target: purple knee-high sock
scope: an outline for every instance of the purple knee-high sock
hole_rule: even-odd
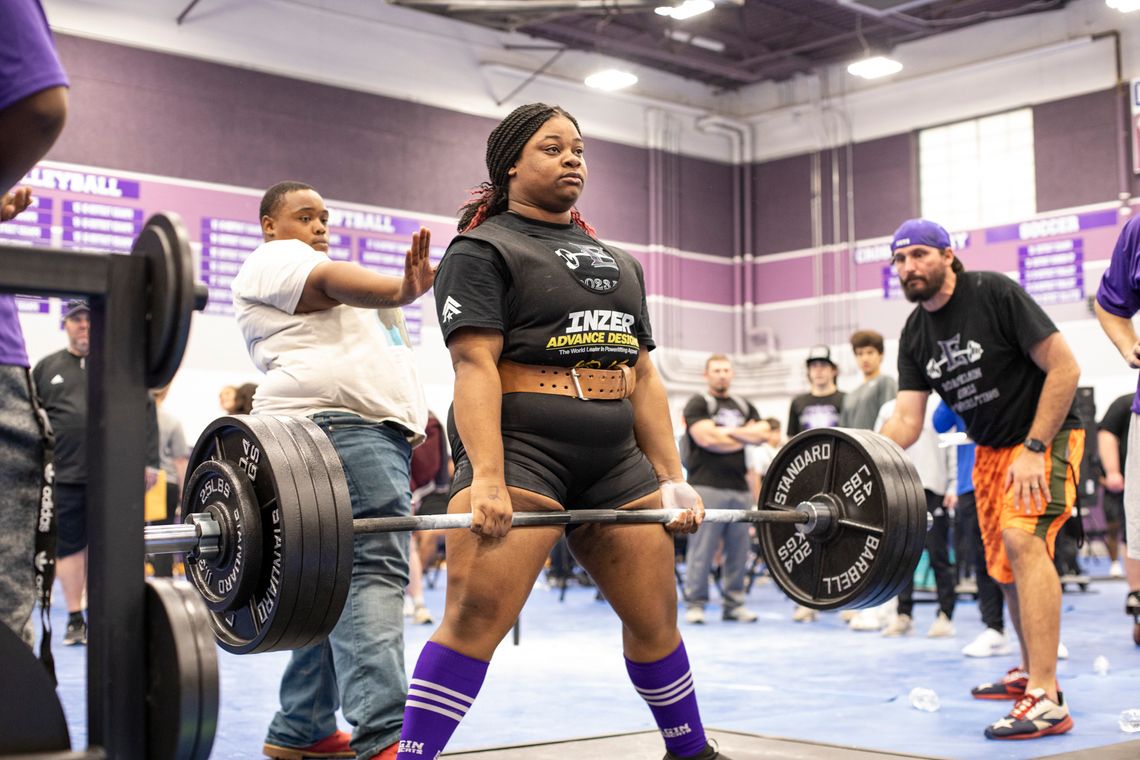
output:
[[[635,663],[626,658],[626,667],[633,685],[648,705],[663,736],[667,750],[672,753],[684,757],[698,754],[706,747],[707,743],[699,712],[691,671],[683,642],[673,652],[662,659],[652,663]]]
[[[410,681],[398,751],[397,760],[433,760],[443,749],[476,697],[486,674],[488,663],[467,656],[429,640],[422,650]]]

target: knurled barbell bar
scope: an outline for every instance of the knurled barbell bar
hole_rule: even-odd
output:
[[[322,430],[309,419],[260,415],[223,417],[210,424],[194,446],[183,501],[184,525],[146,528],[146,553],[187,552],[187,575],[210,609],[212,626],[221,647],[236,654],[299,648],[325,637],[340,618],[351,578],[354,537],[359,534],[470,528],[471,514],[353,519],[345,475],[332,444]],[[892,441],[866,431],[826,429],[807,431],[793,438],[776,454],[764,481],[757,510],[706,510],[705,522],[754,522],[774,583],[795,602],[817,609],[872,606],[894,596],[913,572],[921,554],[928,520],[922,486],[915,468]],[[513,528],[604,523],[669,523],[681,510],[652,510],[583,510],[513,514]]]

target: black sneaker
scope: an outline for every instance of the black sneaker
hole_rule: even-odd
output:
[[[87,644],[87,627],[85,621],[79,620],[77,621],[69,621],[63,638],[63,644],[68,646],[81,645]]]
[[[720,752],[716,744],[709,741],[703,751],[695,755],[685,756],[680,756],[667,751],[664,760],[730,760],[732,759]]]

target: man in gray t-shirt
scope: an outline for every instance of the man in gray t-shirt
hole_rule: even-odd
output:
[[[894,399],[897,394],[897,383],[895,378],[880,373],[884,354],[884,339],[880,333],[870,330],[859,330],[851,335],[851,345],[858,365],[863,375],[863,384],[846,395],[840,415],[839,426],[873,430],[875,421],[880,409],[886,402]]]

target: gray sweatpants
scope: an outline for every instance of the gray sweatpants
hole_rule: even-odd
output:
[[[1128,456],[1124,466],[1125,486],[1124,495],[1127,547],[1127,558],[1140,561],[1140,415],[1133,413],[1128,434]]]
[[[36,520],[41,484],[43,457],[41,434],[32,410],[31,393],[26,368],[0,364],[0,621],[25,639],[30,646],[35,643],[31,615],[35,601],[33,558]]]

